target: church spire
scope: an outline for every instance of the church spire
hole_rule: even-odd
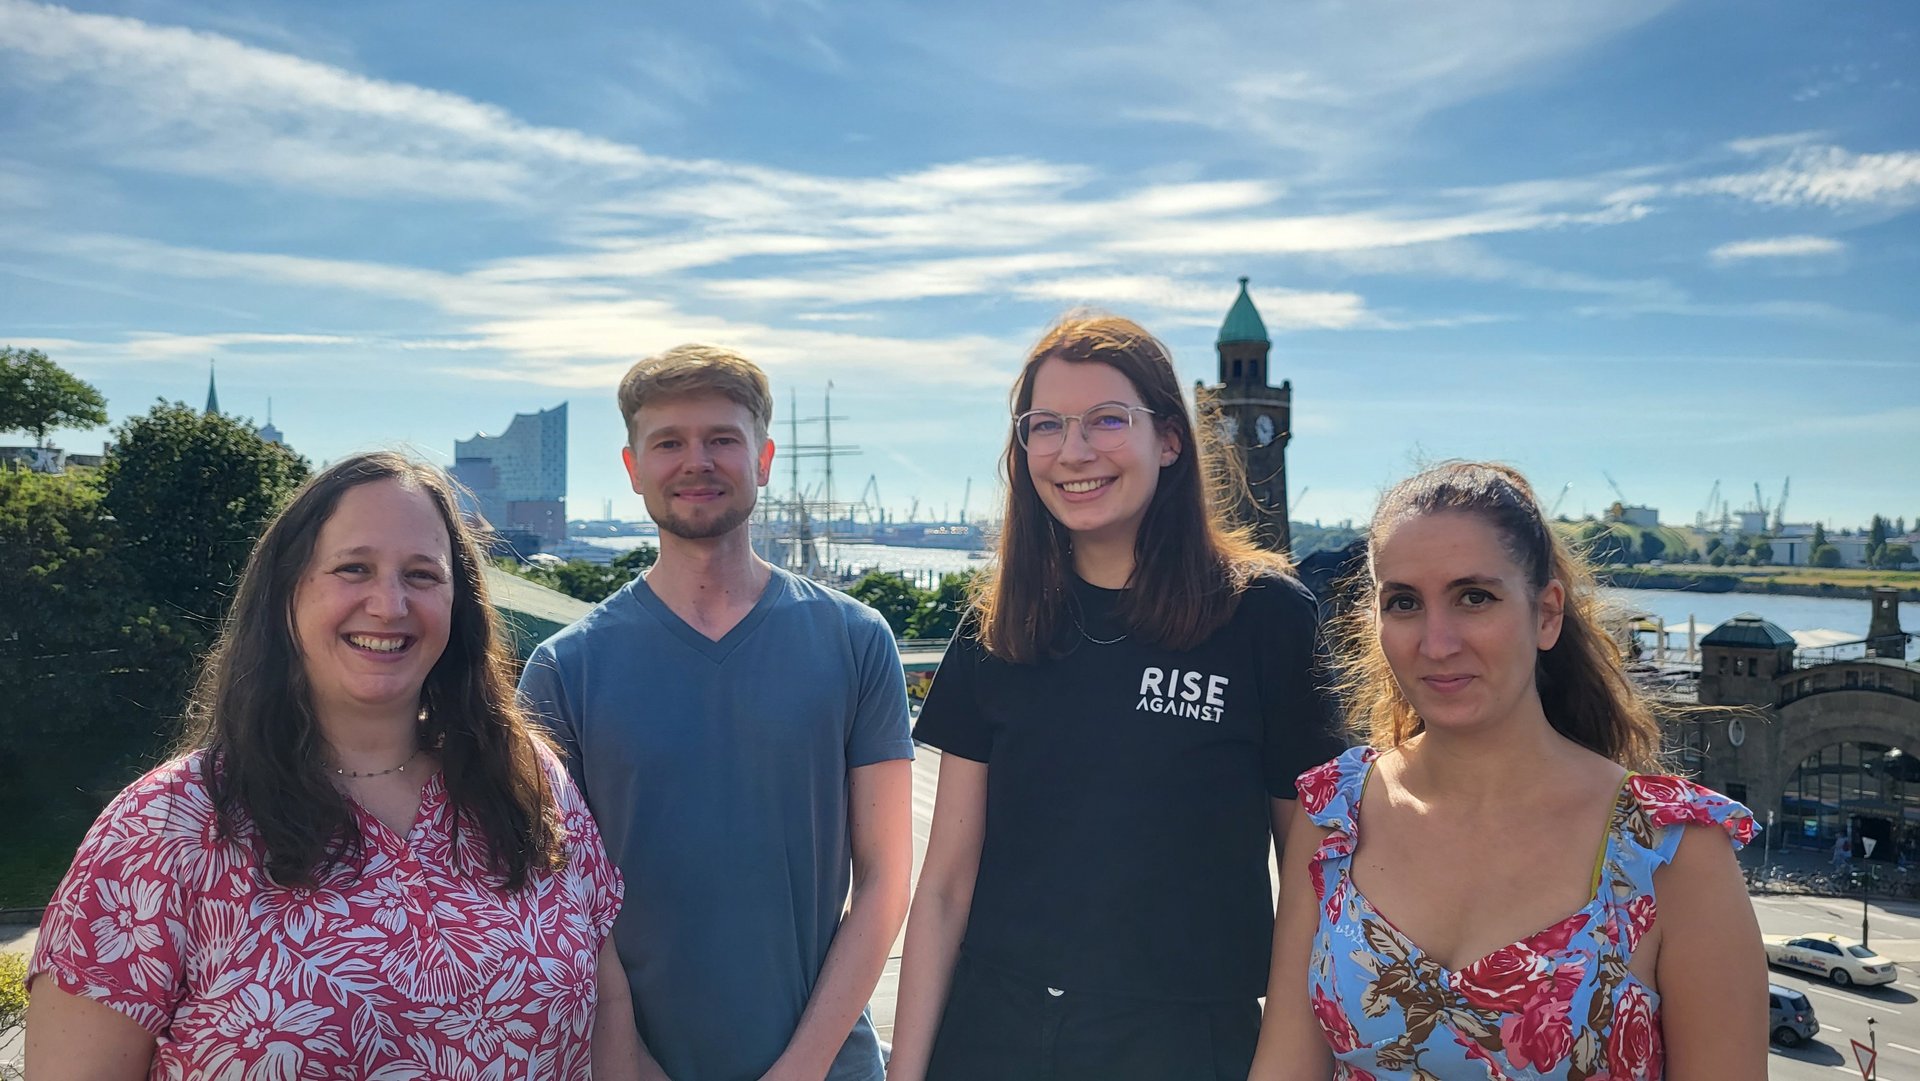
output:
[[[215,386],[214,371],[214,360],[209,359],[209,380],[206,404],[204,412],[208,415],[218,414],[220,410]]]

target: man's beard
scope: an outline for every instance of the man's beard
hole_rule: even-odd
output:
[[[661,531],[686,540],[704,540],[722,536],[738,528],[750,518],[754,507],[750,504],[743,507],[735,507],[708,521],[691,520],[671,513],[653,515],[656,527]]]

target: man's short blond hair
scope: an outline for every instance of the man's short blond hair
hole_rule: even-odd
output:
[[[734,351],[716,346],[691,343],[680,345],[637,362],[622,379],[618,392],[619,405],[631,441],[635,416],[645,406],[672,399],[718,394],[746,408],[754,419],[756,439],[766,440],[772,420],[772,400],[768,379],[761,368]]]

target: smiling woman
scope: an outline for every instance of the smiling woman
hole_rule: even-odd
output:
[[[251,1076],[455,1076],[507,1064],[512,1078],[631,1076],[637,1050],[625,983],[606,943],[623,891],[577,789],[517,707],[474,540],[440,471],[391,453],[354,455],[311,479],[265,532],[243,574],[218,647],[202,672],[186,753],[128,786],[100,816],[47,910],[30,977],[26,1067],[35,1079]]]
[[[1315,677],[1318,609],[1281,556],[1260,550],[1227,522],[1206,481],[1222,473],[1201,445],[1165,346],[1129,319],[1076,313],[1047,330],[1015,383],[1004,461],[1009,483],[999,557],[939,668],[914,735],[943,752],[931,837],[909,919],[889,1076],[896,1081],[1245,1079],[1259,1025],[1272,916],[1268,863],[1273,832],[1293,810],[1298,770],[1329,753],[1328,700]]]

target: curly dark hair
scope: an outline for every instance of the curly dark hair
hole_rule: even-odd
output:
[[[428,497],[447,529],[452,559],[453,600],[448,644],[421,688],[421,744],[437,752],[456,830],[467,824],[483,836],[493,872],[513,891],[526,884],[530,872],[558,869],[566,861],[555,803],[538,751],[545,737],[529,724],[516,699],[509,660],[488,597],[479,547],[462,519],[452,485],[439,469],[394,452],[361,453],[336,463],[306,482],[264,532],[242,575],[218,642],[200,673],[189,708],[185,748],[206,750],[201,767],[226,836],[237,836],[240,821],[251,821],[268,875],[282,886],[312,886],[325,870],[355,857],[364,843],[345,797],[334,787],[322,763],[322,743],[293,623],[293,598],[321,530],[348,489],[390,480]]]

